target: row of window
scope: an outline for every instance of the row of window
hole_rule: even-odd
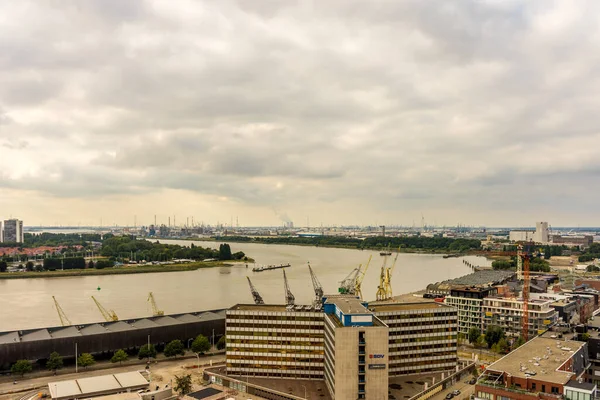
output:
[[[239,336],[244,336],[267,337],[288,337],[293,338],[297,337],[302,338],[323,338],[324,335],[323,330],[315,333],[289,332],[265,331],[260,331],[256,330],[250,331],[245,331],[227,330],[227,335],[228,337],[236,335]]]
[[[310,323],[304,324],[279,324],[267,321],[257,322],[239,322],[228,322],[226,326],[227,330],[241,327],[242,328],[253,328],[251,329],[260,328],[276,329],[297,330],[323,330],[323,324]]]
[[[260,354],[277,356],[279,354],[283,354],[316,355],[320,355],[324,354],[323,348],[313,349],[296,349],[294,350],[278,348],[277,349],[263,348],[251,348],[249,352],[248,349],[241,349],[241,350],[233,348],[233,346],[227,346],[227,352],[235,351],[239,351],[244,352],[250,354]]]
[[[227,337],[228,343],[235,344],[263,345],[278,345],[283,346],[287,345],[292,346],[318,346],[322,347],[324,342],[320,341],[315,341],[314,339],[310,341],[290,340],[272,340],[256,340],[243,338]]]
[[[226,320],[232,320],[241,319],[263,321],[322,321],[323,317],[323,313],[319,313],[313,316],[304,316],[292,314],[293,315],[269,315],[247,314],[239,315],[227,313]]]
[[[227,354],[227,362],[230,362],[230,360],[244,360],[249,362],[254,361],[264,361],[279,362],[302,363],[323,363],[324,361],[323,355],[319,358],[314,358],[310,357],[308,358],[291,355],[290,357],[280,356],[258,356],[254,355],[250,356],[246,355],[233,355]]]
[[[232,369],[232,371],[246,370],[253,371],[267,370],[274,371],[284,371],[295,372],[293,371],[302,372],[312,371],[323,374],[323,366],[322,364],[318,366],[314,365],[278,365],[255,363],[237,363],[227,362],[227,369]]]

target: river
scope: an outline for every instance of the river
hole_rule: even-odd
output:
[[[148,292],[153,291],[158,305],[166,314],[188,312],[229,307],[237,303],[251,303],[252,299],[245,276],[250,277],[266,303],[284,303],[284,287],[281,269],[256,273],[251,271],[253,265],[238,264],[232,267],[207,268],[194,271],[120,275],[0,280],[0,332],[4,331],[57,326],[61,325],[51,296],[55,297],[72,323],[78,324],[102,321],[102,317],[90,297],[95,296],[105,308],[114,310],[121,319],[135,318],[152,315],[152,311],[147,300]],[[314,295],[307,264],[311,265],[326,293],[336,293],[339,282],[361,263],[365,264],[371,254],[373,258],[361,287],[366,300],[374,300],[383,258],[375,251],[362,251],[349,249],[321,248],[304,246],[231,243],[232,252],[242,251],[256,260],[257,265],[268,264],[291,263],[292,267],[286,269],[290,286],[298,304],[309,304]],[[471,272],[470,268],[464,265],[463,258],[444,258],[440,255],[406,254],[400,253],[391,282],[395,294],[401,294],[423,289],[430,283],[461,276]],[[162,242],[188,246],[192,243],[205,247],[218,248],[220,242],[162,240]],[[490,265],[489,261],[481,257],[467,256],[468,260],[477,265]],[[394,262],[391,255],[389,262]]]

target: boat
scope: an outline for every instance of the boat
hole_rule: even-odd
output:
[[[380,256],[390,256],[392,253],[389,251],[382,251],[381,253],[380,251]]]
[[[278,269],[284,268],[291,267],[291,264],[287,263],[287,264],[274,265],[270,265],[255,267],[251,270],[254,272],[260,272],[269,270]]]
[[[459,254],[447,254],[442,256],[444,257],[442,258],[456,258],[460,256]]]

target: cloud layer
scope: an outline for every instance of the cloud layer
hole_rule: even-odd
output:
[[[271,1],[178,2],[101,0],[70,3],[26,1],[3,2],[0,22],[0,210],[36,223],[97,223],[101,217],[112,223],[150,222],[154,214],[188,216],[208,222],[226,221],[237,214],[245,225],[279,223],[282,215],[301,224],[309,215],[313,224],[410,224],[424,213],[429,223],[446,224],[527,225],[543,219],[563,225],[598,225],[595,202],[600,166],[598,47],[600,42],[598,2],[542,1],[370,2],[344,0],[296,4]]]

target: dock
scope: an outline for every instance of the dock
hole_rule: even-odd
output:
[[[286,268],[291,267],[291,264],[287,263],[287,264],[274,265],[270,265],[264,266],[255,267],[251,270],[254,272],[259,272],[276,269]]]

